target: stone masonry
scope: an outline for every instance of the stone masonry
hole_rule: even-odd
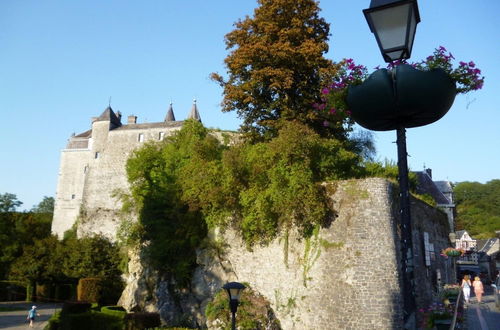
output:
[[[224,241],[230,245],[220,258],[207,250],[200,250],[191,291],[183,293],[181,310],[174,312],[195,317],[197,326],[205,326],[204,310],[208,302],[227,281],[246,282],[269,301],[283,329],[403,329],[403,304],[400,262],[398,195],[397,187],[385,179],[373,178],[361,180],[352,180],[327,184],[327,189],[337,216],[328,227],[321,228],[318,234],[309,239],[299,238],[292,230],[286,239],[285,235],[273,240],[268,246],[255,246],[250,252],[235,231],[231,230],[213,235],[211,239]],[[417,307],[427,306],[436,292],[439,276],[444,283],[449,263],[440,256],[438,251],[447,246],[448,224],[446,214],[421,201],[412,198],[411,205],[413,218],[416,296]],[[175,318],[171,305],[172,295],[165,289],[167,285],[156,278],[155,290],[151,293],[152,273],[138,267],[136,259],[133,272],[127,275],[127,287],[119,303],[129,310],[159,311],[163,320],[168,323]]]
[[[70,230],[78,219],[78,236],[91,232],[103,234],[114,240],[120,219],[121,201],[115,196],[120,193],[128,192],[128,187],[125,164],[132,152],[148,141],[160,141],[182,127],[182,121],[175,121],[171,104],[163,122],[138,124],[136,116],[129,116],[127,125],[122,125],[120,113],[116,114],[109,106],[99,117],[92,118],[92,125],[90,130],[71,137],[68,141],[67,147],[62,150],[52,226],[52,232],[62,238],[65,231]],[[195,102],[188,118],[201,120]]]

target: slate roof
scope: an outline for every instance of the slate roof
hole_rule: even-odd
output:
[[[432,179],[425,170],[421,172],[414,172],[417,176],[417,193],[422,194],[428,194],[433,197],[437,204],[451,204],[451,203],[440,190]]]
[[[197,120],[201,122],[201,118],[198,111],[196,103],[196,100],[194,100],[193,103],[193,105],[190,113],[188,117],[188,119],[193,119]]]
[[[462,237],[466,232],[465,230],[459,230],[461,231],[456,231],[456,239],[461,239]]]
[[[121,126],[121,122],[110,106],[108,106],[104,111],[96,120],[97,121],[110,121],[110,124],[115,125],[113,126],[117,127]]]
[[[164,122],[168,122],[175,121],[175,116],[173,111],[172,102],[171,102],[168,110],[167,113],[166,118],[165,116]]]
[[[453,192],[453,187],[452,187],[450,182],[448,181],[434,181],[435,184],[440,191],[444,193],[449,193]]]
[[[488,253],[492,254],[499,251],[490,251],[498,240],[498,238],[489,238],[491,239],[477,240],[477,251],[480,252]]]

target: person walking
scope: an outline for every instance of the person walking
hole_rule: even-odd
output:
[[[461,284],[461,287],[463,291],[465,302],[468,304],[470,300],[470,291],[472,284],[470,280],[470,276],[465,274]]]
[[[35,321],[36,316],[40,316],[40,315],[37,310],[35,305],[33,305],[31,310],[29,310],[27,319],[30,321],[29,327],[33,327],[34,319]]]
[[[478,303],[481,303],[482,299],[482,296],[484,292],[484,287],[480,279],[480,277],[476,276],[472,284]]]

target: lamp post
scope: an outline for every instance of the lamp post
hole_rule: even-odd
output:
[[[236,325],[235,316],[238,306],[241,292],[246,288],[243,284],[236,282],[229,282],[224,285],[223,288],[227,291],[229,299],[229,303],[232,316],[232,325],[231,329],[236,330]]]
[[[417,0],[371,0],[370,8],[362,10],[372,33],[374,33],[380,50],[385,61],[390,62],[410,58],[417,25],[420,21]],[[406,141],[406,130],[403,122],[397,129],[397,142],[400,197],[401,231],[401,262],[403,283],[405,322],[407,322],[415,309],[415,301],[412,239],[409,186]],[[398,95],[395,89],[393,94]],[[397,83],[393,83],[394,89]],[[391,78],[395,79],[394,73]]]
[[[456,271],[456,259],[454,256],[452,259],[452,266],[454,283],[458,282],[458,279]],[[450,234],[449,232],[449,239],[452,247],[456,248],[456,234],[455,232],[451,232]]]

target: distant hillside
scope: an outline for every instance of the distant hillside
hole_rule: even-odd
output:
[[[470,235],[477,239],[487,238],[495,236],[495,231],[500,229],[500,180],[496,179],[483,184],[476,182],[461,182],[454,185],[454,195],[457,208],[457,230],[466,229]]]

